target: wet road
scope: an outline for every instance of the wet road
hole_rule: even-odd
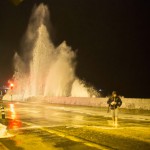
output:
[[[5,105],[6,119],[1,119],[1,123],[6,125],[9,133],[13,134],[14,136],[10,138],[0,138],[0,150],[6,149],[13,150],[31,150],[35,149],[44,150],[81,150],[116,149],[126,150],[131,149],[138,150],[138,149],[142,150],[150,149],[150,112],[148,111],[128,110],[120,109],[119,124],[117,128],[112,126],[110,115],[105,108],[84,107],[74,106],[70,106],[58,105],[42,103],[35,102],[25,103],[14,102],[12,103],[8,102],[3,104]]]

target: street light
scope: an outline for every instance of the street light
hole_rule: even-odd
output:
[[[13,90],[14,86],[14,84],[12,82],[10,85],[11,90]]]
[[[12,83],[10,83],[11,95],[11,102],[12,100],[12,96],[13,92],[12,91],[14,87],[14,84]]]

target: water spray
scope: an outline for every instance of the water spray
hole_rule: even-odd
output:
[[[58,47],[55,47],[52,41],[49,33],[47,27],[49,19],[49,11],[47,6],[41,3],[33,12],[31,16],[30,20],[25,37],[23,46],[24,52],[23,56],[21,57],[16,53],[14,57],[14,63],[15,72],[13,76],[13,80],[15,84],[15,88],[13,90],[13,94],[23,98],[24,99],[35,96],[39,96],[60,97],[64,96],[66,97],[70,96],[75,97],[89,97],[94,94],[89,93],[91,92],[75,74],[76,64],[75,59],[76,61],[76,53],[67,45],[65,41],[61,43]]]

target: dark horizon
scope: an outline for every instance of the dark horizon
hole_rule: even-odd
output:
[[[50,12],[50,17],[52,28],[51,36],[55,45],[58,45],[65,40],[69,46],[71,46],[74,51],[77,51],[77,63],[76,74],[81,80],[85,80],[89,84],[93,85],[97,90],[104,89],[107,95],[111,93],[114,90],[118,91],[118,94],[125,97],[136,98],[150,98],[150,79],[149,47],[149,11],[150,1],[145,1],[131,0],[126,2],[117,0],[112,2],[105,0],[65,0],[61,1],[57,0],[25,0],[21,3],[14,3],[9,0],[4,1],[0,1],[0,79],[0,85],[4,84],[13,76],[13,56],[16,50],[20,54],[22,53],[21,42],[26,31],[29,19],[34,5],[42,2],[48,5]]]

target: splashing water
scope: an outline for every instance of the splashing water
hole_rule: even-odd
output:
[[[13,77],[15,82],[16,86],[14,90],[15,93],[20,95],[25,98],[32,96],[37,96],[41,95],[46,96],[62,96],[85,97],[89,97],[90,95],[87,88],[85,87],[75,75],[75,61],[76,55],[69,46],[67,46],[65,41],[57,47],[54,46],[50,38],[49,33],[47,29],[47,25],[49,20],[49,12],[47,6],[41,3],[34,11],[30,19],[29,25],[26,33],[26,37],[24,41],[24,53],[22,58],[16,53],[14,57],[15,67],[15,72]]]
[[[0,137],[6,136],[7,134],[6,126],[5,126],[1,124],[0,125]]]

